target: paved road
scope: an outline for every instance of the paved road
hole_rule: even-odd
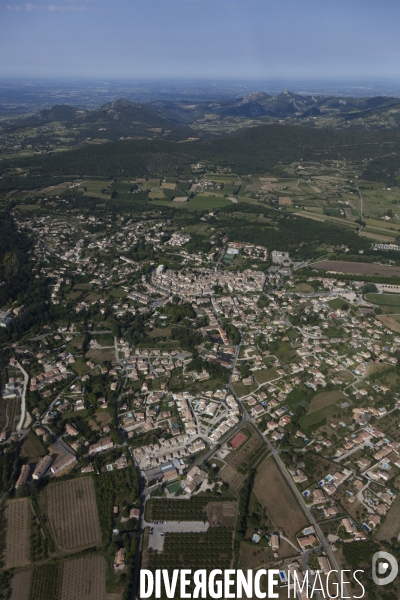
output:
[[[126,366],[119,356],[119,352],[118,343],[117,337],[114,337],[114,342],[115,354],[116,362],[123,368],[124,372],[124,380],[120,389],[120,392],[117,399],[116,406],[116,427],[119,428],[119,406],[123,391],[126,386],[127,380],[127,371]]]
[[[319,549],[325,552],[329,559],[331,568],[340,571],[339,565],[329,543],[311,512],[309,508],[305,505],[303,497],[287,471],[285,466],[279,456],[279,452],[259,430],[253,419],[249,415],[240,400],[237,396],[231,382],[232,375],[230,375],[228,386],[231,392],[238,402],[242,410],[242,418],[239,424],[225,435],[217,442],[221,445],[231,437],[235,431],[242,427],[247,422],[253,424],[257,432],[263,441],[268,447],[277,465],[289,487],[293,493],[306,517],[307,521],[312,524],[321,542]],[[215,446],[199,458],[194,464],[201,464],[213,455],[215,451]],[[236,349],[234,360],[232,364],[232,372],[236,364],[242,342],[242,337]],[[139,573],[140,555],[137,551],[134,573],[136,579]],[[131,599],[134,600],[136,596],[137,586],[137,582],[134,582],[131,594]],[[344,597],[349,597],[346,585],[344,583],[343,587]],[[144,512],[142,507],[142,519],[140,529],[143,530],[144,520]],[[308,552],[306,552],[303,559],[308,567]],[[155,540],[153,543],[160,544],[161,540]],[[312,582],[312,576],[309,581]]]
[[[28,372],[26,372],[18,361],[16,361],[16,364],[23,374],[24,378],[24,386],[21,398],[21,414],[19,422],[17,428],[17,432],[21,434],[26,414],[26,395],[29,378]]]
[[[208,521],[165,521],[162,523],[160,522],[157,524],[151,522],[143,521],[143,527],[148,527],[153,528],[154,532],[165,533],[200,532],[206,532],[209,527]]]
[[[287,471],[285,466],[281,460],[278,451],[270,442],[259,430],[257,426],[249,415],[236,394],[231,384],[231,376],[228,384],[229,388],[236,399],[242,408],[243,414],[242,422],[252,422],[261,438],[268,447],[277,465],[283,476],[293,493],[305,515],[309,523],[313,525],[318,536],[321,541],[321,549],[328,555],[332,569],[340,570],[339,565],[329,543],[325,537],[310,509],[305,505],[303,497]],[[236,351],[235,358],[233,362],[233,367],[234,369],[242,341],[241,339]],[[343,587],[344,596],[349,596],[345,584]]]

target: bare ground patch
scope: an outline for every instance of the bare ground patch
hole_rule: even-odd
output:
[[[327,260],[311,264],[310,266],[315,269],[321,270],[332,271],[342,273],[374,275],[391,277],[390,276],[400,277],[400,268],[392,266],[386,265],[342,261],[331,261]]]
[[[340,390],[336,391],[328,392],[322,392],[317,394],[313,397],[311,401],[310,406],[308,413],[312,413],[326,407],[341,400],[346,400],[346,398]]]
[[[395,537],[397,539],[400,534],[400,496],[398,496],[390,509],[386,518],[384,522],[376,535],[376,539],[381,541],[386,540],[390,542],[391,538]]]
[[[236,502],[210,502],[206,507],[207,518],[211,525],[216,526],[233,527],[235,524],[237,512],[237,507]]]
[[[392,317],[390,316],[380,315],[376,317],[378,318],[378,320],[384,324],[387,328],[392,330],[392,331],[400,333],[400,323]]]
[[[245,478],[245,475],[238,473],[232,466],[228,465],[221,471],[219,475],[223,482],[228,484],[230,488],[235,491],[239,490]]]
[[[267,458],[259,468],[255,479],[254,488],[254,492],[262,505],[264,506],[270,519],[276,528],[282,532],[294,543],[296,543],[296,533],[307,525],[307,520],[301,508],[275,462],[272,458]]]

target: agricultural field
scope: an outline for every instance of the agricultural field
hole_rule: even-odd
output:
[[[400,267],[370,263],[349,262],[345,261],[326,260],[316,263],[310,265],[313,269],[343,273],[362,275],[376,275],[384,277],[400,277]]]
[[[42,502],[49,520],[57,547],[62,550],[71,551],[101,544],[101,535],[95,494],[92,478],[81,478],[75,480],[52,484],[47,487],[43,495]]]
[[[33,570],[31,578],[29,596],[29,600],[58,600],[60,588],[60,567],[59,563],[51,563],[35,567]]]
[[[296,543],[296,533],[307,525],[307,521],[301,508],[288,485],[280,472],[278,467],[272,458],[267,458],[258,469],[254,484],[253,490],[261,505],[265,508],[269,518],[277,529],[283,532],[294,543]]]
[[[174,500],[162,499],[149,499],[146,503],[146,519],[148,522],[152,520],[185,521],[204,521],[205,517],[205,510],[211,499],[199,496],[195,496],[188,500],[178,499]]]
[[[31,570],[26,570],[22,571],[19,571],[15,573],[11,582],[11,595],[10,600],[29,600],[29,594],[32,572]]]
[[[106,590],[105,586],[106,568],[106,560],[101,556],[91,556],[73,560],[69,560],[65,561],[62,568],[61,581],[61,592],[58,600],[106,600]]]
[[[228,465],[220,471],[219,476],[223,482],[227,484],[232,491],[238,491],[242,485],[245,479],[246,475],[238,473],[232,466]]]
[[[379,305],[389,306],[400,307],[400,295],[392,294],[367,293],[365,297],[368,302]]]
[[[397,539],[400,533],[400,494],[398,496],[390,509],[386,518],[384,522],[381,526],[376,535],[376,539],[380,541],[386,541],[390,542],[393,538]]]
[[[6,505],[5,512],[5,548],[4,552],[6,569],[25,566],[29,563],[29,531],[30,505],[28,497],[22,499],[9,501]]]
[[[400,410],[397,410],[385,416],[379,420],[379,427],[385,435],[396,440],[398,439],[400,431]]]
[[[147,568],[152,569],[164,568],[177,569],[184,568],[213,570],[217,564],[220,569],[231,568],[233,555],[233,529],[225,527],[212,527],[203,533],[165,533],[164,549],[162,553],[147,553]]]
[[[211,526],[215,526],[234,527],[236,519],[237,513],[237,507],[235,502],[210,502],[206,508],[207,518]]]
[[[219,208],[231,204],[231,201],[226,199],[222,196],[214,196],[198,195],[187,203],[187,208],[204,209],[210,209]]]
[[[400,333],[400,322],[395,318],[391,316],[383,315],[379,315],[378,314],[377,319],[381,322],[389,329],[397,333]]]

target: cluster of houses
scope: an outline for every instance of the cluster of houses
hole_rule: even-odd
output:
[[[198,296],[206,296],[214,294],[214,286],[220,286],[232,292],[248,293],[257,291],[260,292],[264,286],[266,277],[264,273],[258,271],[246,270],[242,272],[218,271],[201,268],[195,270],[187,268],[186,270],[176,271],[168,269],[162,273],[155,272],[152,276],[152,284],[157,288],[165,292],[177,294],[185,298],[192,298]]]

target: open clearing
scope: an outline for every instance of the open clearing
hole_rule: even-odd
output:
[[[235,502],[210,502],[206,508],[207,517],[210,524],[214,526],[234,527],[236,519],[237,511],[237,507]]]
[[[258,384],[262,384],[276,379],[278,378],[278,374],[275,369],[271,368],[272,369],[263,369],[256,371],[252,372]]]
[[[393,537],[397,539],[400,534],[400,496],[398,496],[389,511],[386,519],[378,531],[376,535],[376,539],[382,541],[386,539],[389,543]]]
[[[302,428],[306,428],[314,425],[322,421],[331,417],[339,411],[338,407],[334,404],[330,404],[322,408],[311,413],[308,413],[300,418],[299,423]]]
[[[7,569],[24,566],[29,563],[28,553],[29,549],[29,519],[30,513],[29,498],[9,501],[6,506],[5,513],[6,524],[5,547],[5,568]]]
[[[28,600],[29,596],[30,585],[31,577],[31,570],[16,572],[11,582],[11,588],[12,592],[11,595],[10,600]]]
[[[106,566],[105,559],[100,556],[94,556],[92,557],[87,557],[76,560],[69,560],[64,563],[63,568],[60,600],[106,600],[105,578],[106,570]]]
[[[235,491],[239,490],[245,478],[245,475],[238,473],[232,466],[228,465],[221,471],[219,475],[223,482],[228,484],[229,488]]]
[[[36,462],[46,453],[46,449],[37,435],[30,431],[26,438],[24,440],[21,446],[20,454],[21,458],[28,458],[28,462]]]
[[[286,535],[292,542],[296,544],[296,533],[307,525],[307,521],[303,512],[292,492],[279,470],[278,466],[272,458],[267,458],[258,469],[254,485],[254,491],[259,501],[265,509],[274,526]]]
[[[341,391],[333,391],[331,392],[322,392],[316,395],[312,398],[308,412],[309,415],[323,408],[332,404],[336,403],[341,400],[347,400]]]
[[[97,364],[102,363],[100,362],[107,361],[111,362],[115,361],[115,352],[114,348],[110,349],[93,349],[89,350],[86,354],[86,358],[91,360]]]
[[[386,265],[362,263],[360,262],[333,261],[327,260],[311,264],[310,267],[314,269],[338,272],[341,273],[345,273],[367,275],[375,275],[387,277],[393,276],[398,277],[400,276],[400,268]]]
[[[98,545],[102,542],[93,482],[91,478],[81,478],[76,480],[49,485],[45,490],[43,500],[45,509],[49,519],[56,543],[59,549],[70,551]]]
[[[394,318],[390,316],[379,315],[378,317],[377,315],[377,319],[384,324],[387,328],[392,330],[392,331],[400,333],[400,323]]]

